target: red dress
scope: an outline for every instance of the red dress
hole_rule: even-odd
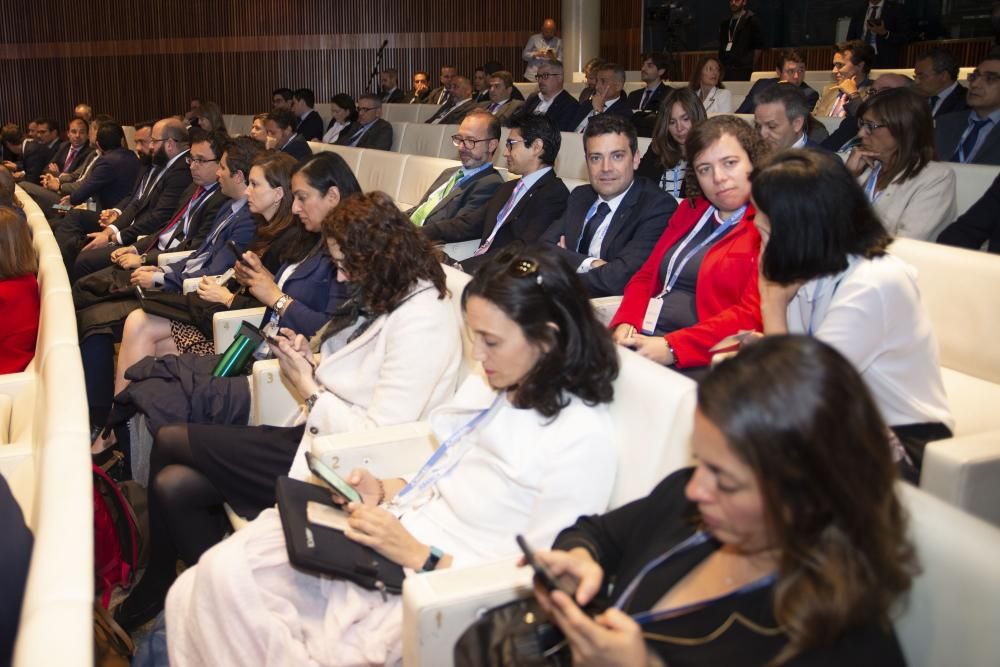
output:
[[[25,369],[34,356],[38,331],[40,310],[40,298],[38,285],[35,275],[29,274],[0,281],[0,311],[4,320],[0,328],[0,374],[19,372]]]
[[[758,330],[762,329],[758,287],[758,261],[761,239],[753,223],[755,210],[749,205],[743,219],[707,252],[699,270],[695,299],[699,323],[664,335],[675,352],[677,368],[687,368],[708,365],[711,359],[710,348],[724,338],[741,330]],[[693,207],[683,201],[672,217],[650,256],[626,286],[622,302],[610,325],[612,329],[623,323],[630,324],[640,331],[649,300],[664,288],[658,278],[659,269],[667,252],[694,228],[710,204],[705,198],[699,197]]]

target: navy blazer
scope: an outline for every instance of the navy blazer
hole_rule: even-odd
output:
[[[70,173],[77,169],[80,165],[84,163],[94,149],[90,144],[89,141],[85,141],[84,145],[79,149],[70,165],[65,169],[62,168],[72,146],[70,142],[66,141],[53,157],[51,162],[56,164],[60,173]]]
[[[760,79],[755,82],[739,107],[734,113],[737,114],[753,114],[756,105],[755,100],[756,95],[766,90],[779,83],[780,78],[776,78]],[[800,91],[805,95],[809,110],[813,109],[818,101],[820,93],[803,82],[799,86]]]
[[[24,180],[36,184],[40,184],[40,177],[45,169],[62,147],[63,142],[57,139],[51,146],[37,141],[32,141],[26,144],[21,160],[21,164],[24,172]]]
[[[643,111],[654,113],[658,112],[659,106],[662,101],[671,89],[669,86],[661,81],[649,99]],[[628,94],[627,98],[630,106],[634,111],[639,111],[640,107],[646,88],[644,87]]]
[[[889,33],[885,36],[876,36],[876,56],[873,68],[899,68],[901,51],[908,41],[906,16],[904,7],[893,2],[885,1],[882,6],[880,19]],[[848,28],[847,39],[851,40],[855,39],[862,40],[870,4],[866,3],[852,17]]]
[[[943,230],[937,239],[938,243],[978,250],[984,242],[988,242],[988,251],[992,253],[1000,253],[1000,216],[996,215],[1000,207],[1000,176],[998,176],[980,199],[979,199],[953,223]]]
[[[312,151],[307,142],[301,135],[295,134],[287,144],[279,150],[290,155],[297,160],[301,162],[309,159],[312,155]]]
[[[281,291],[294,299],[279,320],[279,326],[287,327],[308,338],[315,334],[321,327],[329,321],[332,314],[349,296],[349,291],[346,285],[336,280],[336,270],[325,247],[306,258],[285,282]],[[265,313],[263,322],[267,322],[272,314],[269,307]],[[275,277],[276,280],[288,267],[286,262]]]
[[[967,97],[968,91],[960,82],[951,94],[943,99],[934,114],[935,119],[946,114],[959,111],[968,111]]]
[[[159,255],[163,252],[179,252],[197,249],[207,237],[221,207],[228,199],[222,192],[221,188],[216,186],[214,190],[193,213],[190,218],[186,235],[182,226],[178,224],[170,238],[171,241],[179,240],[179,244],[162,252],[158,246],[158,237],[162,230],[156,232],[137,242],[137,248],[146,248],[146,264],[156,266]],[[197,186],[192,184],[182,197],[182,206],[186,206]]]
[[[165,274],[164,291],[182,292],[184,279],[204,276],[221,274],[234,265],[236,259],[227,245],[227,240],[233,240],[239,248],[247,248],[256,231],[256,222],[246,202],[235,214],[218,235],[209,242],[217,227],[232,214],[231,200],[226,200],[220,207],[209,236],[192,255],[170,265],[172,272]],[[192,259],[207,253],[210,258],[198,271],[185,275],[185,268]]]
[[[625,93],[621,92],[617,101],[601,113],[616,115],[620,116],[631,121],[633,116],[633,111],[629,104],[628,99]],[[590,113],[594,109],[591,103],[580,105],[574,122],[571,131],[575,131],[579,125]]]
[[[125,148],[117,148],[100,155],[87,176],[70,196],[70,203],[75,206],[83,203],[94,196],[98,210],[109,208],[128,196],[133,188],[142,165],[135,153]]]
[[[567,91],[562,90],[554,99],[546,112],[546,116],[555,123],[560,131],[572,132],[578,124],[573,122],[579,112],[580,105]],[[517,114],[522,115],[532,114],[541,101],[537,92],[530,95]]]
[[[314,140],[318,141],[322,139],[324,132],[322,119],[319,113],[312,109],[304,118],[300,119],[296,127],[296,132],[306,141]]]
[[[616,209],[601,246],[600,258],[609,263],[580,275],[591,297],[614,296],[622,295],[626,284],[648,258],[677,207],[676,201],[658,188],[656,183],[643,177],[636,177],[630,190]],[[575,250],[581,239],[586,214],[597,198],[597,192],[588,184],[579,186],[570,193],[563,216],[552,224],[542,237],[541,241],[557,247],[560,254],[574,271],[589,255],[584,248],[582,253]],[[566,249],[558,248],[560,237],[565,237]]]
[[[968,126],[971,111],[959,111],[936,117],[935,130],[935,141],[938,161],[952,161],[957,151],[963,134]],[[974,156],[973,164],[1000,165],[1000,124],[996,124],[990,129],[989,133]]]

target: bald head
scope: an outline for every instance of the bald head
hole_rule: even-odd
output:
[[[188,133],[185,124],[175,116],[161,120],[154,124],[152,132],[152,147],[155,159],[157,153],[163,152],[168,161],[188,149]]]
[[[541,34],[546,40],[550,40],[555,36],[557,27],[555,20],[551,18],[547,18],[543,21]]]
[[[907,76],[895,73],[886,73],[879,76],[873,83],[873,88],[875,92],[880,92],[891,89],[907,87],[913,84],[913,80]]]

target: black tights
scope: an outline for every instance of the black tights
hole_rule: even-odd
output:
[[[150,462],[149,511],[151,538],[150,561],[142,580],[129,599],[151,595],[163,596],[176,576],[176,560],[179,558],[189,565],[194,565],[205,551],[223,539],[229,525],[223,507],[224,498],[206,476],[196,469],[190,445],[187,424],[175,424],[161,428],[156,434]]]

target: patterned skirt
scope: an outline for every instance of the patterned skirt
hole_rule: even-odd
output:
[[[180,354],[189,353],[199,356],[215,354],[214,342],[207,339],[204,335],[195,325],[171,320],[170,326],[171,334]]]

